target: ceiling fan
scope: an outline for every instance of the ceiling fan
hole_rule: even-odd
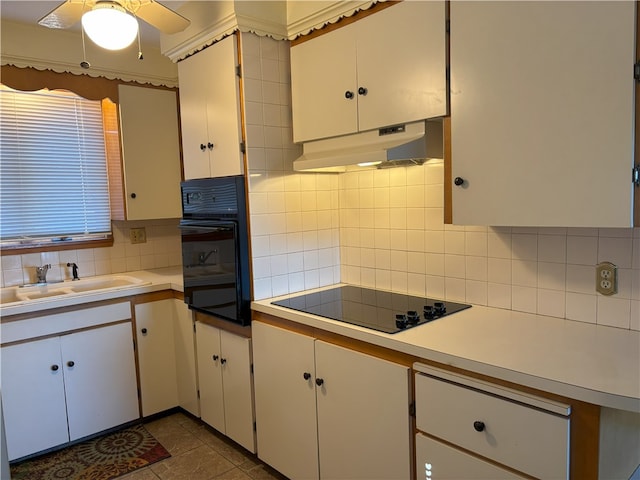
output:
[[[83,18],[86,13],[101,10],[118,11],[143,20],[165,34],[173,34],[182,31],[189,26],[190,21],[174,11],[154,0],[67,0],[58,6],[38,21],[40,25],[51,28],[64,29],[71,27]]]

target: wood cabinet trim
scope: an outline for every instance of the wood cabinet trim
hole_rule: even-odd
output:
[[[242,326],[214,316],[205,314],[199,312],[195,312],[195,320],[204,324],[209,325],[245,338],[251,338],[251,326]]]

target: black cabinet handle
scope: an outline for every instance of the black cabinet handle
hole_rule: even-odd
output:
[[[50,367],[53,372],[54,370],[54,372],[58,370],[59,368],[59,366],[55,364]]]
[[[308,372],[304,372],[303,375],[304,380],[309,380],[311,378],[311,374]]]
[[[210,142],[207,145],[208,149],[211,150],[214,148],[214,144]]]
[[[348,99],[353,99],[354,97],[354,93],[351,91],[346,91],[345,94],[345,98]]]
[[[134,199],[137,197],[136,193],[131,193],[130,196],[133,200]]]
[[[73,361],[68,361],[67,364],[68,367],[73,367],[75,364],[75,362]]]
[[[205,151],[207,147],[205,144],[200,144],[200,147],[201,151]]]
[[[227,360],[226,358],[221,358],[220,361],[222,365],[226,364]]]
[[[478,432],[481,432],[485,430],[485,423],[481,421],[474,421],[473,425],[474,429]]]
[[[142,328],[141,331],[142,334],[147,334],[147,328]]]
[[[461,177],[456,177],[454,180],[454,184],[457,186],[462,186],[464,184],[465,180]]]
[[[316,378],[315,382],[317,386],[322,386],[324,382],[325,381],[321,378]]]
[[[213,355],[212,357],[213,361],[217,361],[219,358],[219,356],[217,355]]]
[[[359,87],[358,90],[358,94],[364,96],[366,96],[368,92],[368,89],[364,87]]]

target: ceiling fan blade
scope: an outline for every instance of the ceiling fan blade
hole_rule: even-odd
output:
[[[165,34],[172,34],[180,32],[187,28],[191,22],[188,19],[159,3],[155,1],[140,3],[142,4],[135,11],[135,15],[156,28]]]
[[[83,13],[91,9],[95,2],[95,0],[67,0],[40,19],[38,20],[38,24],[50,28],[64,29],[70,27],[76,23],[81,19]]]

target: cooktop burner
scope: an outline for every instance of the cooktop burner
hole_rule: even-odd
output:
[[[272,304],[311,314],[368,328],[387,333],[396,333],[434,320],[471,307],[469,305],[434,299],[407,295],[353,286],[340,286],[333,288],[309,294],[304,294],[273,302]]]

